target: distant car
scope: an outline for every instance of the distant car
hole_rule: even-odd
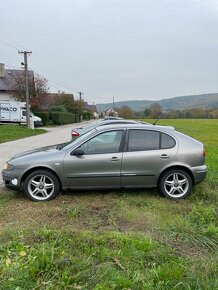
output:
[[[106,116],[103,120],[103,121],[106,120],[122,120],[125,118],[111,116]]]
[[[205,178],[207,170],[205,163],[205,150],[202,143],[175,130],[169,130],[155,126],[140,124],[119,124],[113,125],[100,126],[89,131],[72,142],[66,144],[42,148],[19,154],[13,157],[6,163],[2,172],[3,179],[6,187],[16,190],[23,188],[28,197],[34,201],[47,201],[57,196],[60,191],[68,188],[77,189],[92,189],[147,188],[157,187],[162,194],[171,199],[177,200],[188,196],[192,189],[193,185],[203,181]]]
[[[116,124],[140,124],[138,123],[148,124],[148,123],[133,121],[135,120],[128,120],[120,118],[118,119],[106,119],[100,120],[92,124],[84,126],[85,127],[81,127],[73,129],[72,128],[71,135],[72,140],[74,140],[80,136],[84,135],[87,132],[97,127],[102,126]],[[115,118],[114,116],[113,118]]]

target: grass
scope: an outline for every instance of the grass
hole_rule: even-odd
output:
[[[29,129],[25,126],[15,125],[0,125],[0,143],[11,141],[28,137],[40,134],[47,132],[46,131],[42,129]]]
[[[146,289],[150,290],[157,289],[218,289],[218,221],[217,217],[218,199],[218,185],[216,172],[218,171],[218,153],[217,149],[218,139],[218,120],[160,120],[162,124],[173,125],[180,130],[204,142],[207,150],[207,163],[209,171],[206,181],[196,186],[189,198],[179,201],[172,201],[159,196],[155,189],[151,190],[133,190],[92,192],[66,192],[49,202],[45,203],[34,203],[30,201],[21,193],[15,193],[3,188],[0,197],[0,289]]]

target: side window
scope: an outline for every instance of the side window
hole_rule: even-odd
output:
[[[26,111],[22,111],[22,116],[26,116]]]
[[[174,139],[170,136],[164,133],[162,133],[161,136],[161,149],[167,149],[172,148],[174,147],[176,143]]]
[[[123,131],[119,130],[120,131],[111,131],[102,133],[96,136],[82,145],[80,146],[86,155],[95,154],[115,153],[119,152]]]
[[[155,150],[160,148],[160,133],[155,131],[145,130],[130,130],[129,134],[128,147],[128,151],[132,152],[133,151],[140,151],[151,150]]]

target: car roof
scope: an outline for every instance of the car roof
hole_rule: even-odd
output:
[[[114,129],[141,129],[156,130],[165,132],[174,131],[175,133],[175,128],[170,126],[159,126],[151,124],[137,123],[138,122],[131,124],[118,124],[104,125],[96,126],[96,129],[99,131],[103,131],[107,129],[107,130]]]
[[[100,126],[104,126],[110,124],[121,124],[125,123],[136,124],[141,123],[139,122],[134,120],[120,119],[110,119],[106,120],[100,120],[94,123],[86,125],[86,126],[76,128],[79,129],[94,128]]]
[[[119,117],[107,116],[109,117],[105,117],[103,120],[103,121],[106,120],[123,120],[124,118]]]

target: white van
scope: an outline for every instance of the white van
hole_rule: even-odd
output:
[[[0,101],[0,123],[17,123],[21,124],[26,125],[27,121],[26,116],[26,104],[25,102],[7,101]],[[42,124],[42,119],[36,116],[31,112],[30,114],[30,118],[32,118],[34,123],[34,126],[41,126]]]

